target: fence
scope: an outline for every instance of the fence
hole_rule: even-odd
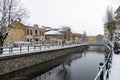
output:
[[[81,44],[67,44],[65,45],[52,45],[54,46],[48,45],[36,45],[32,46],[30,45],[15,47],[0,47],[1,48],[3,48],[3,54],[2,52],[3,55],[8,54],[23,53],[21,52],[28,53],[38,51],[43,51],[57,49],[64,48],[76,46],[77,46]]]
[[[43,51],[48,50],[57,49],[64,48],[77,46],[84,45],[88,45],[93,44],[94,45],[95,44],[100,45],[98,44],[102,44],[104,43],[96,42],[88,42],[90,41],[82,43],[76,44],[78,43],[71,44],[57,45],[59,44],[53,45],[33,45],[35,46],[28,45],[16,47],[0,47],[0,50],[2,48],[3,49],[2,54],[2,55],[9,54],[23,53],[27,53],[39,51]]]
[[[113,56],[112,52],[113,54],[113,49],[111,45],[111,48],[109,44],[109,46],[107,45],[106,45],[109,49],[110,51],[108,55],[106,56],[105,57],[105,62],[104,63],[100,63],[99,66],[99,71],[97,75],[94,80],[108,80],[109,78],[109,74],[111,66],[112,60],[112,54]]]

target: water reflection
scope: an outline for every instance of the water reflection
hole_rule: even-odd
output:
[[[69,55],[64,56],[57,59],[46,62],[47,63],[40,64],[27,68],[17,71],[14,72],[1,77],[0,76],[0,80],[93,80],[93,79],[96,75],[98,71],[99,63],[99,62],[103,62],[104,60],[104,58],[105,54],[103,53],[104,49],[102,47],[100,51],[100,47],[92,47],[92,48],[90,47],[88,51],[73,53]]]
[[[98,72],[99,62],[103,62],[104,60],[104,56],[105,56],[102,51],[101,53],[100,51],[98,52],[95,51],[95,52],[88,50],[90,51],[86,51],[81,53],[80,52],[76,53],[73,54],[68,56],[63,64],[62,64],[46,73],[37,77],[31,80],[93,80],[97,73]]]
[[[83,56],[82,55],[81,53],[77,53],[73,55],[68,55],[66,58],[66,59],[63,64],[62,64],[51,70],[44,74],[37,77],[31,80],[71,80],[71,76],[72,72],[71,74],[71,69],[70,69],[72,61],[77,59]],[[53,77],[50,79],[47,77],[49,76],[55,76],[57,77]]]

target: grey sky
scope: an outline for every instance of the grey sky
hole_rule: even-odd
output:
[[[71,27],[73,32],[82,33],[84,32],[82,31],[86,31],[87,35],[92,35],[103,34],[103,26],[104,18],[107,6],[112,6],[114,10],[118,8],[120,1],[120,0],[24,0],[20,1],[24,4],[24,8],[25,7],[29,10],[30,14],[30,18],[27,21],[27,23],[34,24],[44,25],[45,26],[58,27],[62,25],[66,25]]]

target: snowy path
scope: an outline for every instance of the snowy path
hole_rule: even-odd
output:
[[[113,54],[112,66],[110,75],[110,79],[108,80],[120,80],[120,54],[116,55],[118,54]]]

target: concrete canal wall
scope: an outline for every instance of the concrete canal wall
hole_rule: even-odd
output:
[[[27,67],[34,66],[32,65],[40,64],[53,59],[69,54],[75,52],[84,50],[86,47],[87,46],[76,46],[74,47],[64,48],[52,50],[37,52],[30,53],[24,54],[19,54],[10,56],[6,56],[0,57],[0,75],[2,75],[18,70],[23,69]]]

